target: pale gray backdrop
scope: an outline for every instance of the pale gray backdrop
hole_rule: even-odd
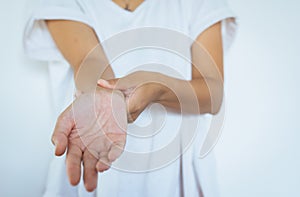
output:
[[[228,0],[239,17],[239,31],[234,44],[226,60],[227,96],[226,105],[226,118],[222,135],[215,149],[218,163],[218,175],[222,197],[246,197],[255,196],[259,197],[300,196],[299,188],[300,184],[300,127],[299,123],[300,97],[299,87],[300,83],[300,46],[300,40],[299,13],[300,3],[293,0],[282,1],[278,0]],[[22,54],[22,35],[26,20],[38,0],[19,1],[15,0],[7,1],[1,0],[0,7],[0,86],[1,90],[0,103],[0,148],[1,152],[0,173],[0,196],[9,197],[27,196],[36,197],[41,196],[47,173],[47,169],[53,150],[50,141],[51,130],[54,123],[52,116],[47,69],[44,63],[29,60]]]

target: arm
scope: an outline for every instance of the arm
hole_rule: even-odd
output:
[[[99,80],[98,85],[111,89],[116,88],[121,90],[127,94],[127,105],[129,108],[130,121],[134,121],[150,102],[155,102],[160,103],[167,107],[171,108],[177,111],[183,110],[184,113],[208,113],[215,114],[219,111],[223,97],[223,53],[221,33],[221,23],[216,23],[201,34],[196,40],[191,49],[192,55],[192,79],[188,81],[174,78],[162,74],[151,72],[137,72],[120,79],[107,80]]]
[[[96,188],[98,172],[102,172],[108,169],[111,163],[120,156],[125,145],[127,120],[126,113],[126,108],[123,94],[118,91],[114,91],[96,88],[98,77],[109,79],[114,77],[113,71],[109,65],[104,52],[93,30],[88,26],[79,22],[59,20],[47,21],[49,30],[57,46],[65,58],[73,68],[76,87],[82,94],[58,117],[54,131],[52,136],[52,140],[55,146],[55,154],[58,156],[63,155],[67,148],[66,163],[67,173],[71,184],[76,185],[79,183],[81,174],[81,163],[84,163],[83,168],[83,179],[87,190],[92,191]],[[114,117],[113,110],[117,110],[120,116]],[[114,99],[114,105],[111,104]]]
[[[95,33],[92,28],[82,23],[73,21],[61,20],[50,20],[46,22],[49,30],[58,48],[62,54],[72,67],[74,71],[74,77],[77,89],[78,90],[84,92],[94,90],[98,78],[101,77],[105,79],[110,79],[114,77],[114,75],[103,50]]]
[[[217,23],[209,28],[200,35],[198,37],[192,47],[192,80],[188,81],[175,79],[170,77],[163,77],[163,78],[169,86],[169,88],[163,88],[163,92],[157,96],[156,101],[168,107],[180,110],[180,104],[174,92],[175,92],[183,98],[181,102],[194,104],[191,101],[192,96],[186,90],[192,89],[195,94],[196,94],[200,113],[208,113],[215,114],[219,111],[223,97],[223,53],[221,33],[221,23]],[[194,113],[199,111],[195,110],[195,106],[187,106],[187,113]],[[205,49],[208,53],[205,55]]]

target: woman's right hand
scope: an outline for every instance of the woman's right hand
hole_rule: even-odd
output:
[[[52,140],[56,148],[54,153],[58,156],[62,155],[67,150],[66,162],[67,168],[67,173],[71,184],[76,185],[79,183],[81,174],[81,161],[84,164],[83,175],[85,186],[88,191],[93,191],[97,186],[98,171],[102,172],[109,169],[111,163],[117,159],[121,154],[124,148],[126,140],[126,135],[127,121],[125,100],[123,94],[119,91],[114,91],[101,89],[96,91],[93,93],[86,93],[81,95],[59,116],[52,138]]]
[[[122,91],[125,97],[127,108],[127,112],[128,122],[131,123],[135,121],[138,117],[150,103],[155,102],[164,94],[165,87],[159,83],[163,75],[159,74],[160,73],[141,71],[136,72],[132,73],[121,78],[110,79],[110,80],[99,79],[97,83],[99,87],[106,88],[110,90],[117,90]]]

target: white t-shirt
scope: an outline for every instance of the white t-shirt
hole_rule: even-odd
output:
[[[29,22],[24,35],[24,44],[26,53],[31,57],[49,62],[49,70],[56,113],[58,115],[73,99],[74,82],[72,70],[55,45],[44,22],[45,19],[59,19],[79,21],[88,25],[93,28],[102,44],[116,76],[121,77],[136,70],[148,70],[187,80],[191,79],[190,46],[193,40],[206,29],[221,20],[224,51],[228,48],[234,35],[236,25],[233,14],[224,0],[146,0],[133,12],[128,12],[109,0],[44,0],[36,10]],[[48,181],[44,196],[88,196],[119,197],[160,196],[165,197],[188,196],[218,196],[214,157],[212,153],[202,159],[199,158],[200,149],[209,127],[211,115],[184,115],[168,111],[156,103],[147,108],[133,124],[129,125],[127,141],[125,150],[134,153],[130,161],[126,160],[130,155],[123,155],[109,171],[99,175],[97,192],[87,193],[84,189],[82,181],[78,187],[72,187],[68,182],[63,158],[55,158],[50,166]],[[147,157],[142,157],[147,153]]]

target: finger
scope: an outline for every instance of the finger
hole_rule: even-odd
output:
[[[125,145],[125,140],[124,142],[122,141],[123,142],[114,143],[111,148],[108,154],[108,158],[110,162],[112,162],[116,160],[118,158],[119,158],[122,153],[123,153]]]
[[[127,119],[128,123],[132,123],[136,120],[139,115],[144,109],[145,107],[141,109],[140,110],[137,106],[137,101],[135,101],[137,97],[139,97],[138,93],[139,93],[137,89],[130,97],[126,97],[127,114]]]
[[[102,155],[98,161],[96,165],[96,167],[97,171],[102,172],[103,172],[109,169],[111,164],[111,163],[107,157],[107,153],[104,154],[106,155]]]
[[[69,180],[72,185],[76,185],[79,183],[81,175],[81,167],[82,153],[81,149],[77,146],[72,144],[70,144],[68,148],[68,150],[66,159],[67,175],[68,173]]]
[[[117,88],[114,86],[118,83],[117,82],[119,79],[115,78],[117,79],[106,80],[102,79],[99,79],[97,82],[98,85],[103,87],[105,88],[112,89]]]
[[[131,115],[132,114],[128,114],[127,117],[128,117],[127,120],[128,123],[133,123],[135,121]]]
[[[96,167],[96,168],[98,172],[103,172],[109,169],[110,168],[110,164],[108,164],[108,158],[107,161],[104,162],[102,158],[101,160],[98,161]]]
[[[101,86],[105,88],[111,89],[115,89],[119,90],[124,91],[133,87],[135,85],[134,81],[135,82],[130,75],[129,75],[122,78],[117,78],[108,80],[100,79],[97,82],[98,85]]]
[[[96,166],[98,159],[95,157],[93,155],[89,150],[85,150],[83,154],[84,173],[83,178],[85,187],[87,191],[91,192],[96,189],[97,186],[98,174],[96,167]]]
[[[128,123],[132,123],[134,121],[131,115],[131,109],[129,101],[130,103],[130,97],[126,97],[125,99],[126,105],[127,115],[127,119]]]
[[[59,156],[63,154],[64,154],[68,144],[68,137],[71,131],[74,126],[74,121],[72,117],[72,114],[71,109],[69,106],[58,118],[56,124],[52,137],[52,142],[55,146],[55,155]]]

